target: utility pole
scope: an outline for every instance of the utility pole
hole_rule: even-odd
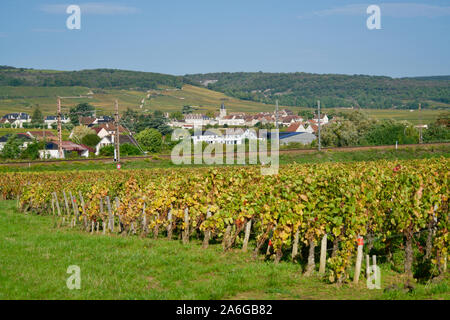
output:
[[[58,130],[58,144],[59,156],[61,160],[64,156],[62,146],[62,135],[61,116],[61,99],[62,98],[58,97],[57,104],[58,108],[57,112]]]
[[[321,131],[320,114],[320,100],[318,100],[318,151],[321,151]]]
[[[421,103],[419,103],[419,112],[418,110],[419,116],[419,144],[422,144],[423,142],[423,137],[422,132],[423,128],[422,124],[421,109]]]
[[[45,162],[46,158],[46,143],[45,128],[45,121],[44,119],[43,130],[43,140],[44,146],[43,144],[44,149],[44,153],[43,155],[45,156],[43,157]]]
[[[120,150],[119,131],[119,117],[118,100],[115,100],[115,124],[116,128],[115,137],[115,161],[119,163],[120,161]]]
[[[275,117],[276,121],[276,129],[280,128],[278,126],[278,112],[279,108],[278,105],[278,100],[276,100],[276,113]]]

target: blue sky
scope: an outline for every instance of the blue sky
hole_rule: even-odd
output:
[[[403,0],[387,1],[303,0],[169,0],[65,1],[0,0],[0,65],[63,70],[75,70],[97,68],[114,68],[175,74],[247,71],[331,73],[397,76],[450,75],[450,1],[425,1]],[[66,25],[67,15],[64,9],[71,4],[81,5],[81,30],[67,30]],[[381,30],[368,30],[366,26],[367,14],[366,9],[371,3],[381,6]]]

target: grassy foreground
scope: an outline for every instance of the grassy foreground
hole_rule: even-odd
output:
[[[358,285],[346,284],[339,288],[316,276],[307,279],[301,275],[301,269],[298,264],[283,262],[277,265],[261,260],[253,260],[250,253],[244,254],[238,249],[223,254],[220,244],[212,245],[206,250],[202,250],[199,242],[194,241],[187,245],[182,245],[180,241],[160,239],[156,240],[133,237],[90,235],[74,229],[56,229],[51,217],[24,215],[15,210],[15,201],[0,201],[0,299],[446,299],[450,299],[450,282],[448,278],[437,284],[416,284],[414,290],[406,293],[401,284],[398,289],[383,290],[402,279],[386,265],[382,265],[382,290],[370,290],[366,288],[364,276]],[[69,265],[78,265],[81,269],[81,290],[70,290],[65,286],[69,276],[66,272]]]

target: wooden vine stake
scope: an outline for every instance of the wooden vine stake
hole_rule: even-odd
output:
[[[355,270],[354,281],[352,281],[356,284],[358,283],[361,270],[362,261],[363,257],[363,248],[364,242],[363,238],[358,236],[357,242],[358,240],[357,254]]]
[[[173,231],[172,228],[172,209],[169,209],[167,220],[168,220],[167,232],[167,236],[169,240],[170,238],[171,240]]]
[[[106,202],[108,212],[108,216],[109,224],[108,222],[110,232],[114,233],[114,218],[112,212],[110,200],[109,196],[106,196],[105,200]]]
[[[52,193],[51,205],[52,209],[52,215],[55,216],[55,203],[54,194]]]
[[[297,256],[298,254],[299,236],[299,230],[298,230],[295,232],[293,246],[292,251],[292,255],[291,257],[293,261]]]
[[[142,224],[143,236],[146,237],[148,233],[148,231],[147,218],[145,212],[146,205],[144,202],[142,212]]]
[[[88,229],[89,226],[88,225],[86,213],[85,209],[85,205],[83,196],[81,190],[79,192],[80,202],[83,214],[84,228],[85,226],[86,231],[90,231]]]
[[[366,255],[366,279],[368,279],[370,274],[370,259],[369,255]]]
[[[54,193],[51,193],[51,198],[52,196],[51,200],[52,214],[53,226],[55,227],[57,224],[56,220],[57,220],[55,212],[55,202]]]
[[[184,211],[184,225],[183,238],[182,240],[184,244],[187,244],[189,241],[189,214],[187,206]]]
[[[223,238],[222,244],[223,250],[226,250],[228,246],[228,242],[230,237],[231,237],[231,233],[232,229],[231,225],[228,225],[225,231]]]
[[[61,212],[58,197],[57,199],[57,195],[55,191],[54,194],[53,192],[55,200],[57,211],[58,216],[61,216]]]
[[[72,226],[73,228],[76,224],[78,216],[78,206],[76,204],[76,200],[73,196],[71,192],[69,192],[70,197],[72,205],[73,211],[74,216],[72,220],[73,222]]]
[[[242,250],[243,252],[247,252],[248,248],[248,244],[250,236],[252,223],[252,222],[251,218],[247,223],[246,226],[244,240]]]
[[[309,240],[309,250],[307,268],[306,266],[305,276],[309,276],[313,273],[315,266],[314,252],[315,250],[315,244],[313,236],[311,236]]]
[[[320,262],[319,270],[319,274],[324,274],[325,272],[326,263],[327,245],[327,234],[324,234],[324,235],[321,242]]]
[[[210,230],[206,230],[204,234],[204,237],[202,247],[204,249],[208,248],[209,244],[210,236],[211,236],[211,232]],[[211,217],[211,213],[209,209],[210,208],[208,208],[206,216],[206,219],[209,219]]]
[[[64,201],[65,203],[66,213],[68,217],[70,215],[70,211],[67,198],[65,191],[63,190]]]
[[[103,199],[101,197],[100,200],[100,213],[102,220],[102,224],[103,232],[101,233],[105,234],[106,232],[107,227],[106,229],[106,227],[104,213],[103,203]]]
[[[377,274],[376,270],[377,266],[376,261],[376,255],[373,255],[372,258],[373,266],[374,280],[376,284],[377,282]]]
[[[122,222],[121,215],[119,213],[120,202],[118,197],[115,198],[115,203],[117,214],[119,218],[119,232],[122,232],[123,231],[122,226]]]

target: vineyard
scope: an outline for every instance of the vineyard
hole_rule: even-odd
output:
[[[449,193],[448,158],[426,160],[389,161],[306,165],[293,164],[280,167],[279,175],[261,176],[259,166],[185,169],[187,168],[142,170],[27,173],[0,173],[0,194],[5,199],[17,199],[21,212],[53,216],[57,225],[79,228],[92,233],[150,236],[182,240],[185,244],[193,239],[200,239],[205,249],[211,243],[222,243],[223,250],[239,249],[245,251],[252,249],[255,257],[263,255],[277,263],[283,259],[305,264],[305,276],[315,272],[315,248],[322,244],[320,272],[331,282],[342,283],[351,280],[350,271],[355,264],[359,244],[369,253],[375,244],[389,259],[395,250],[404,250],[404,274],[412,276],[417,250],[432,266],[432,277],[445,274],[449,243]]]

